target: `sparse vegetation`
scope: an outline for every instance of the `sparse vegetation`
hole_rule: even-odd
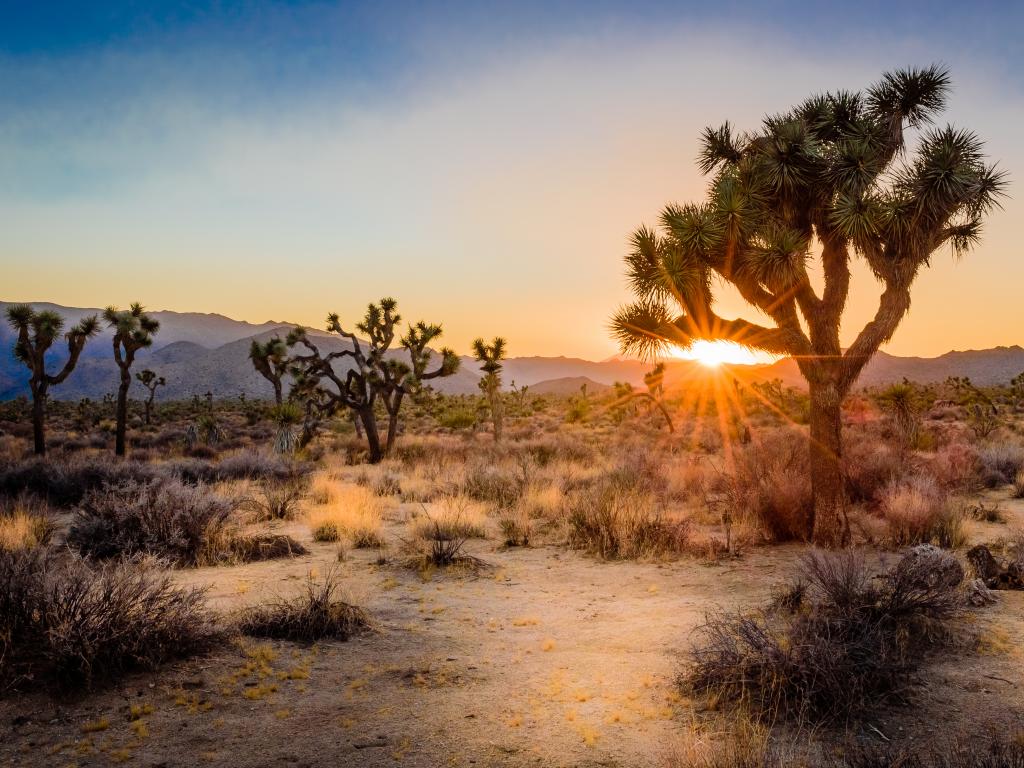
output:
[[[239,629],[244,635],[309,643],[325,639],[346,640],[353,634],[367,626],[367,615],[360,609],[340,599],[341,589],[340,577],[334,571],[328,571],[320,581],[309,576],[303,593],[298,597],[252,608],[243,613],[238,623]]]

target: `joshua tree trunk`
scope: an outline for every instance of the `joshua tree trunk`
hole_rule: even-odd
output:
[[[810,467],[814,509],[812,540],[819,545],[829,547],[845,546],[849,539],[845,478],[842,465],[841,420],[841,405],[844,395],[833,381],[812,380],[809,384],[810,392]]]
[[[126,436],[128,393],[131,382],[130,368],[126,365],[121,367],[120,373],[121,377],[116,408],[116,424],[115,455],[120,456],[126,455]]]
[[[46,454],[45,434],[45,414],[46,392],[34,386],[32,390],[33,400],[32,418],[33,426],[34,452],[37,456],[42,456]]]
[[[360,420],[357,415],[354,411],[349,411],[352,422],[355,429],[356,434],[359,439],[364,439],[364,431]]]
[[[156,389],[152,390],[150,395],[145,402],[145,408],[144,415],[145,423],[148,427],[151,423],[152,406],[155,395],[155,390]]]
[[[502,436],[503,418],[503,410],[500,392],[495,391],[492,395],[491,406],[492,418],[495,442],[499,442]]]
[[[375,415],[372,405],[362,407],[359,411],[359,417],[365,433],[369,451],[369,463],[374,464],[379,463],[384,457],[384,452],[381,446]]]
[[[393,402],[389,403],[387,410],[389,415],[388,428],[384,452],[385,456],[389,454],[397,437],[399,422],[399,414],[403,395],[401,391],[397,391],[394,396]]]
[[[274,389],[275,399],[275,403],[277,407],[281,406],[283,402],[282,391],[282,383],[280,379],[276,379],[272,381]]]

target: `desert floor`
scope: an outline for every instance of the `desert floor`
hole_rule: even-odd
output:
[[[486,564],[477,572],[421,574],[402,565],[397,556],[380,565],[377,550],[353,550],[338,564],[336,546],[311,542],[307,526],[286,522],[277,526],[310,546],[309,556],[237,566],[176,571],[180,583],[210,586],[210,602],[224,612],[300,591],[308,574],[339,568],[354,602],[367,608],[374,627],[346,642],[304,646],[281,642],[244,641],[207,657],[131,678],[75,702],[33,695],[0,702],[0,765],[37,766],[130,764],[148,766],[471,766],[646,766],[671,764],[671,754],[720,735],[728,720],[679,697],[672,681],[690,637],[708,610],[749,608],[768,596],[806,549],[797,545],[755,548],[738,558],[708,564],[689,558],[666,563],[600,562],[558,547],[502,549],[487,541],[474,541],[470,551]],[[849,739],[933,744],[1024,731],[1024,592],[1002,592],[999,603],[969,615],[964,630],[981,636],[979,648],[947,656],[927,668],[908,705],[893,708],[842,733],[778,733],[788,740],[819,739],[840,746]],[[402,505],[389,514],[388,542],[400,543],[408,511]],[[1000,499],[1014,523],[1024,523],[1024,502]],[[972,522],[972,538],[986,538],[988,525]]]

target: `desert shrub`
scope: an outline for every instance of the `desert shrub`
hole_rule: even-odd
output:
[[[491,503],[499,509],[511,507],[517,503],[523,492],[526,485],[526,478],[515,469],[491,463],[476,462],[466,466],[466,474],[463,486],[463,492],[474,500]]]
[[[532,520],[519,506],[515,508],[504,512],[499,517],[498,522],[505,545],[510,547],[519,546],[528,546],[532,533]]]
[[[691,654],[692,665],[678,679],[684,691],[747,707],[753,715],[771,720],[778,716],[824,721],[861,716],[884,702],[901,697],[926,651],[948,640],[947,625],[962,604],[958,590],[964,571],[954,557],[927,545],[911,552],[889,571],[875,578],[860,555],[852,552],[808,555],[788,591],[792,599],[776,600],[758,612],[712,615],[701,628]]]
[[[202,590],[176,588],[167,576],[151,568],[125,564],[106,565],[93,570],[79,559],[57,557],[43,547],[0,552],[0,689],[45,683],[67,690],[80,690],[133,669],[151,669],[170,659],[185,657],[210,649],[222,636],[205,605]]]
[[[250,636],[310,643],[325,639],[346,640],[353,634],[367,626],[367,616],[363,610],[340,599],[341,579],[335,571],[327,571],[319,583],[310,575],[307,580],[304,592],[298,597],[248,609],[239,619],[238,627],[242,634]]]
[[[269,533],[251,534],[240,534],[230,531],[212,547],[210,557],[216,557],[220,563],[246,563],[308,554],[308,549],[289,535]]]
[[[1013,482],[1013,494],[1014,498],[1024,498],[1024,469],[1017,472]]]
[[[14,497],[28,493],[59,507],[71,507],[80,502],[90,490],[97,489],[105,485],[129,482],[146,482],[160,475],[160,470],[156,467],[132,461],[113,461],[91,457],[62,461],[53,461],[42,459],[33,459],[0,468],[0,495]]]
[[[747,515],[770,541],[785,541],[803,538],[808,528],[807,523],[813,513],[813,500],[810,481],[809,460],[805,436],[793,430],[777,430],[763,435],[759,442],[750,444],[737,454],[733,470],[726,479],[725,491],[736,516]]]
[[[305,486],[302,482],[295,480],[278,481],[274,480],[266,480],[259,483],[255,494],[248,497],[242,502],[242,506],[253,513],[257,521],[274,520],[288,520],[296,516],[300,503],[305,497]]]
[[[222,536],[224,527],[235,506],[234,502],[219,496],[203,486],[187,486],[174,479],[158,478],[145,483],[131,481],[117,485],[109,485],[88,493],[77,510],[67,538],[69,544],[82,554],[99,559],[147,554],[167,559],[175,565],[184,566],[200,564],[216,558],[216,553],[211,550],[211,543]]]
[[[983,479],[989,487],[1014,482],[1017,475],[1024,467],[1024,445],[1008,442],[999,442],[985,445],[979,450],[979,460],[982,467]]]
[[[481,504],[463,495],[444,496],[433,504],[430,512],[425,511],[413,521],[411,531],[414,536],[421,539],[428,538],[436,532],[438,528],[454,537],[465,539],[478,538],[486,538],[486,508]]]
[[[823,754],[817,749],[809,755],[768,742],[766,738],[730,738],[723,742],[703,740],[687,749],[670,755],[666,762],[666,768],[789,768],[794,765],[809,768],[1024,768],[1024,745],[1017,741],[997,740],[989,744],[975,745],[956,744],[946,747],[935,745],[854,745],[844,750],[843,755]]]
[[[906,471],[905,455],[870,435],[858,435],[857,438],[846,440],[843,459],[849,497],[852,502],[873,504],[877,499],[881,491],[904,475]]]
[[[250,479],[268,481],[275,480],[281,482],[296,480],[307,468],[301,463],[289,461],[281,455],[250,451],[242,451],[223,458],[214,467],[217,481]]]
[[[534,519],[541,519],[554,520],[560,517],[565,510],[566,499],[562,489],[555,484],[540,485],[532,484],[524,491],[517,508],[529,518]]]
[[[930,476],[918,475],[890,485],[880,494],[879,511],[886,524],[888,544],[896,547],[931,542],[949,548],[961,546],[965,540],[962,511],[950,503],[945,493]]]
[[[637,558],[685,552],[692,531],[688,519],[669,519],[661,512],[653,495],[648,492],[620,489],[612,482],[605,482],[574,494],[570,499],[568,517],[570,546],[604,559]]]
[[[972,490],[982,484],[982,467],[978,453],[972,446],[956,440],[938,449],[928,463],[928,472],[941,484],[948,489],[964,491]]]

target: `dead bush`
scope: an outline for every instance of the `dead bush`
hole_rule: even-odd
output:
[[[212,492],[204,486],[187,486],[176,480],[158,478],[145,483],[131,481],[89,492],[77,510],[67,538],[69,544],[81,554],[94,558],[131,557],[142,554],[159,556],[178,566],[191,566],[217,559],[211,545],[223,537],[226,523],[235,508],[235,503]]]
[[[569,504],[569,546],[604,559],[618,559],[652,557],[686,552],[692,528],[688,519],[670,519],[659,509],[654,495],[634,490],[622,490],[610,480],[573,494]]]
[[[341,577],[336,571],[328,570],[319,582],[309,575],[304,592],[298,597],[248,609],[239,619],[238,626],[241,633],[249,636],[311,643],[324,639],[347,640],[353,634],[367,626],[367,616],[363,610],[340,599],[341,587]]]
[[[895,547],[931,542],[947,548],[955,548],[963,545],[967,537],[963,529],[963,513],[961,509],[950,503],[946,494],[931,477],[919,475],[895,483],[882,491],[879,503],[879,511],[886,524],[888,544]]]
[[[758,612],[709,616],[691,652],[692,665],[678,679],[684,691],[747,707],[755,716],[771,720],[782,717],[820,721],[843,720],[864,715],[882,703],[902,698],[926,651],[940,646],[948,640],[947,624],[962,605],[958,587],[964,572],[955,558],[935,548],[929,546],[909,554],[892,570],[875,577],[858,553],[812,554],[803,559],[788,601],[776,600]]]
[[[151,669],[170,659],[186,657],[209,649],[223,637],[211,613],[206,609],[202,590],[175,587],[166,574],[149,567],[127,564],[112,564],[93,569],[77,558],[58,557],[43,547],[14,551],[0,551],[0,689],[48,684],[70,692],[89,688],[98,681],[109,679],[134,669]]]
[[[734,468],[727,478],[725,492],[736,516],[748,515],[769,541],[785,541],[802,539],[806,534],[813,510],[808,451],[804,434],[793,430],[776,430],[765,435],[757,442],[747,446],[737,454]]]
[[[979,459],[982,469],[982,478],[989,487],[1013,483],[1018,473],[1024,470],[1024,445],[1010,442],[997,442],[983,446],[979,451]]]
[[[256,521],[277,520],[288,520],[296,516],[300,504],[305,496],[306,488],[303,482],[295,480],[278,481],[268,480],[259,484],[256,494],[248,497],[242,501],[241,506],[253,513]]]

